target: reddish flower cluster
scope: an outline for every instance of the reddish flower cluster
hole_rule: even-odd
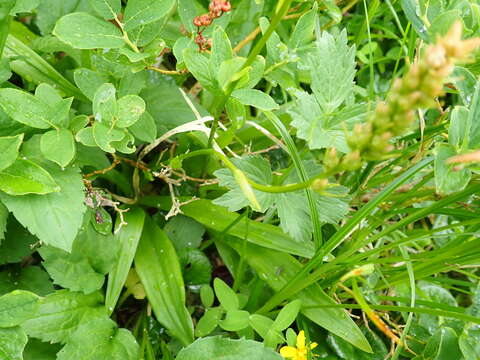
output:
[[[221,17],[225,13],[231,11],[231,3],[227,0],[211,0],[209,7],[209,13],[197,16],[193,19],[193,24],[198,28],[197,35],[194,42],[198,45],[200,50],[203,51],[207,50],[211,48],[211,39],[206,39],[202,34],[206,27],[208,27],[212,23],[214,19]]]

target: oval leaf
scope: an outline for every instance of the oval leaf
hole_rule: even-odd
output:
[[[64,129],[57,130],[52,130],[43,134],[41,138],[40,145],[41,150],[43,155],[48,159],[55,162],[62,167],[66,166],[70,163],[73,158],[75,154],[75,145],[73,135],[70,130]]]
[[[75,48],[80,49],[111,48],[121,48],[124,44],[123,35],[120,29],[113,24],[95,17],[87,13],[78,12],[66,15],[59,19],[53,31],[53,32],[59,39]]]
[[[0,154],[2,154],[0,158],[0,171],[8,167],[13,164],[17,157],[19,148],[23,140],[23,134],[5,137],[0,137]]]
[[[270,96],[263,92],[255,89],[237,89],[231,95],[241,103],[245,105],[249,105],[265,111],[279,109],[279,106]]]
[[[49,120],[50,114],[50,109],[48,105],[31,94],[17,89],[6,88],[4,89],[0,89],[0,107],[14,120],[34,128],[47,129],[51,127],[51,124]]]

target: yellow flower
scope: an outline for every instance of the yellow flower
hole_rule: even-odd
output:
[[[280,354],[285,358],[293,360],[307,360],[307,356],[308,352],[316,347],[318,343],[312,343],[308,346],[306,346],[305,341],[305,335],[302,329],[297,336],[296,343],[296,347],[285,346],[280,349]]]

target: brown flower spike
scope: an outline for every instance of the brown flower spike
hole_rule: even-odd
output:
[[[205,51],[211,49],[211,40],[205,38],[202,34],[206,27],[212,24],[213,20],[220,17],[225,13],[231,11],[231,3],[227,0],[212,0],[209,5],[209,13],[197,16],[193,19],[193,23],[197,28],[197,35],[195,38],[195,42],[199,47],[199,51]]]

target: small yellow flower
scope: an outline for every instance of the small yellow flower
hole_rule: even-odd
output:
[[[302,329],[297,336],[296,343],[296,347],[285,346],[280,349],[280,353],[284,358],[294,360],[307,360],[307,356],[308,352],[316,347],[318,343],[312,343],[308,346],[306,346],[305,341],[305,335]]]

